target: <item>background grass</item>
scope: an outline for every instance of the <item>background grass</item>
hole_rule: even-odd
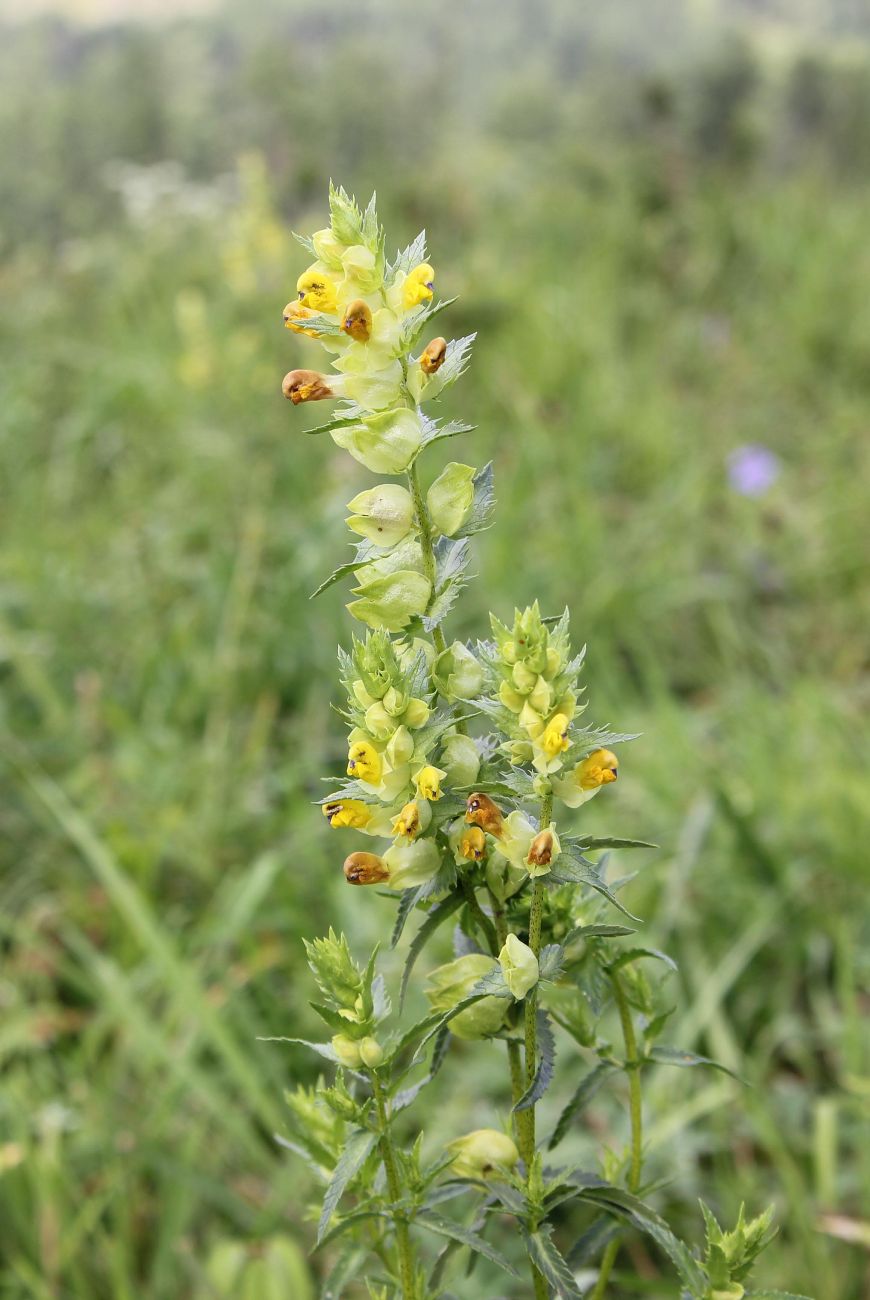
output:
[[[311,605],[307,595],[344,555],[341,508],[368,478],[330,444],[308,438],[278,391],[283,371],[319,355],[281,329],[280,311],[305,260],[288,231],[321,226],[327,177],[378,195],[392,245],[406,242],[425,221],[453,333],[480,331],[473,368],[448,405],[479,427],[452,456],[496,463],[498,524],[477,542],[479,580],[449,630],[474,636],[486,615],[538,597],[550,612],[571,604],[576,639],[587,642],[593,716],[644,734],[626,753],[618,793],[590,804],[586,825],[657,841],[627,899],[678,962],[672,1042],[716,1056],[749,1081],[663,1069],[648,1077],[650,1165],[662,1209],[696,1240],[698,1194],[726,1217],[776,1201],[781,1231],[760,1272],[764,1282],[830,1300],[860,1300],[866,1280],[868,1149],[866,818],[868,367],[868,25],[853,9],[767,13],[742,26],[743,6],[703,6],[617,4],[593,17],[556,2],[427,11],[330,3],[246,7],[163,26],[78,29],[53,19],[7,27],[2,46],[0,336],[5,366],[0,421],[0,1070],[0,1295],[78,1300],[206,1297],[205,1263],[220,1241],[313,1236],[300,1211],[304,1173],[271,1139],[283,1123],[282,1088],[313,1077],[311,1062],[254,1039],[314,1028],[300,937],[342,924],[361,947],[388,932],[390,904],[348,896],[337,864],[345,851],[311,808],[323,772],[340,770],[344,733],[331,713],[334,646],[351,632],[336,588]],[[482,1097],[477,1047],[442,1072],[431,1143],[491,1120],[507,1100],[499,1077]],[[736,494],[726,472],[730,452],[758,441],[781,457],[780,478],[760,499]],[[620,1095],[600,1098],[570,1142],[582,1162],[625,1137]],[[620,1295],[673,1295],[655,1260],[636,1242]],[[460,1295],[498,1294],[502,1281],[481,1273]],[[565,1090],[585,1066],[563,1045]],[[544,1129],[565,1098],[544,1102]]]

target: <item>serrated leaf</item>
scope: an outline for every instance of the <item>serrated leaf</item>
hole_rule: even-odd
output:
[[[641,947],[635,947],[622,953],[610,963],[608,969],[612,972],[616,972],[634,961],[644,958],[648,958],[659,961],[666,965],[670,971],[676,972],[678,968],[676,962],[666,954],[656,949]]]
[[[382,1208],[367,1208],[354,1211],[340,1219],[322,1238],[318,1244],[321,1249],[330,1244],[341,1235],[361,1222],[373,1218],[389,1218],[389,1212]]]
[[[559,944],[549,944],[542,949],[539,956],[539,980],[554,980],[561,970],[564,947]]]
[[[568,1300],[582,1300],[583,1293],[578,1286],[571,1269],[553,1242],[551,1236],[552,1230],[549,1225],[543,1225],[534,1232],[523,1231],[530,1257],[558,1296]]]
[[[393,1101],[393,1114],[406,1108],[416,1099],[422,1089],[432,1082],[442,1065],[447,1053],[450,1039],[449,1026],[443,1025],[438,1029],[435,1038],[430,1066],[427,1076],[414,1085],[395,1094]]]
[[[342,1152],[324,1197],[323,1205],[316,1236],[316,1244],[320,1244],[324,1233],[341,1198],[348,1185],[358,1172],[378,1141],[378,1134],[365,1129],[355,1129],[347,1136]]]
[[[292,235],[295,240],[311,255],[314,260],[317,260],[317,255],[312,238],[293,231]]]
[[[601,1206],[613,1214],[626,1220],[653,1239],[669,1258],[677,1269],[683,1281],[693,1294],[702,1294],[707,1284],[703,1273],[686,1245],[676,1237],[661,1217],[650,1207],[638,1197],[620,1188],[608,1186],[579,1188],[577,1194],[579,1199]]]
[[[536,1104],[543,1096],[553,1077],[555,1066],[555,1041],[548,1014],[544,1009],[540,1008],[536,1011],[537,1041],[540,1057],[534,1077],[526,1091],[513,1107],[514,1113],[528,1109]]]
[[[411,972],[418,957],[431,936],[445,920],[455,912],[465,901],[461,894],[451,894],[433,907],[415,936],[410,946],[403,971],[400,989],[400,1010],[403,1005]]]
[[[380,556],[374,556],[368,559],[357,559],[340,566],[329,575],[308,598],[313,600],[343,578],[360,569],[367,567],[375,562]]]
[[[493,463],[491,460],[477,472],[472,480],[474,493],[470,514],[464,525],[454,536],[460,538],[468,537],[490,527],[495,506]]]
[[[451,1239],[488,1259],[513,1277],[519,1277],[518,1272],[508,1259],[476,1232],[452,1221],[430,1210],[423,1209],[418,1212],[415,1222],[418,1226],[422,1226],[437,1234]]]
[[[563,851],[556,860],[551,868],[550,879],[558,883],[571,883],[587,885],[601,894],[619,910],[631,920],[639,920],[616,897],[612,891],[601,878],[595,865],[565,849],[563,841]]]
[[[597,924],[591,924],[585,926],[581,925],[571,930],[564,940],[564,948],[577,939],[606,938],[624,937],[637,933],[636,929],[629,927],[617,925]]]
[[[454,579],[449,581],[438,590],[429,607],[428,611],[422,618],[423,626],[427,632],[431,632],[441,624],[452,608],[459,595],[467,584],[464,579]]]
[[[401,893],[395,922],[390,941],[390,948],[394,949],[400,940],[407,921],[417,902],[421,898],[423,887],[418,886],[405,890]]]
[[[618,1230],[613,1224],[610,1216],[601,1216],[593,1221],[589,1228],[583,1233],[568,1253],[566,1258],[570,1267],[578,1270],[588,1263],[591,1259],[598,1255]]]
[[[423,229],[406,248],[398,252],[393,262],[388,265],[386,273],[386,278],[391,281],[399,275],[407,275],[413,268],[426,261],[426,233]]]
[[[564,1108],[560,1115],[548,1144],[548,1149],[553,1149],[563,1138],[573,1118],[581,1113],[616,1067],[608,1062],[601,1062],[581,1080],[571,1099]]]
[[[594,837],[578,836],[577,841],[578,845],[584,852],[592,850],[605,849],[618,849],[639,847],[652,848],[660,847],[653,843],[640,840],[614,837]]]
[[[477,427],[460,420],[452,420],[443,425],[434,420],[426,420],[424,424],[421,444],[414,458],[416,460],[424,448],[437,442],[457,436],[464,433],[473,431]]]
[[[367,1250],[352,1245],[347,1251],[340,1255],[323,1284],[320,1295],[322,1300],[339,1300],[348,1285],[357,1280],[366,1258]]]
[[[661,1064],[666,1064],[686,1068],[705,1066],[716,1069],[739,1081],[739,1076],[729,1068],[713,1059],[670,1046],[664,1045],[655,1045],[649,1049],[646,1059]]]
[[[358,424],[368,413],[365,408],[354,403],[337,408],[330,419],[321,424],[310,428],[304,431],[308,435],[314,436]]]

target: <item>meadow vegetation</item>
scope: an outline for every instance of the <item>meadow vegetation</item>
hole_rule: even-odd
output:
[[[500,525],[476,542],[479,575],[448,635],[462,636],[538,595],[547,614],[569,604],[599,722],[629,719],[644,735],[621,755],[618,826],[661,845],[613,868],[641,870],[624,897],[648,922],[646,937],[678,959],[672,1041],[720,1060],[747,1081],[662,1068],[645,1087],[668,1098],[667,1119],[648,1132],[648,1172],[668,1176],[654,1196],[685,1237],[698,1239],[698,1195],[726,1220],[774,1201],[781,1230],[759,1269],[758,1282],[831,1300],[860,1300],[867,1275],[868,1143],[866,756],[861,717],[867,698],[866,487],[870,470],[870,224],[867,32],[770,62],[746,36],[647,42],[627,4],[597,38],[571,5],[543,5],[541,22],[524,27],[525,5],[483,5],[467,30],[429,13],[414,34],[390,4],[375,11],[332,1],[281,15],[273,5],[158,28],[81,31],[47,19],[5,32],[0,120],[13,143],[0,160],[0,340],[4,361],[0,440],[0,1293],[11,1300],[171,1300],[222,1296],[230,1243],[273,1242],[264,1259],[288,1288],[295,1257],[274,1239],[314,1240],[298,1213],[300,1167],[274,1144],[284,1122],[282,1090],[315,1068],[255,1039],[314,1029],[301,939],[340,921],[361,948],[389,932],[391,905],[347,889],[337,846],[316,811],[320,772],[344,765],[343,727],[329,715],[336,645],[349,634],[339,588],[308,602],[324,571],[347,559],[338,512],[370,478],[299,431],[279,391],[284,370],[314,363],[314,345],[287,335],[280,318],[301,263],[290,229],[310,229],[330,173],[365,197],[375,185],[385,226],[410,240],[425,215],[455,333],[480,332],[460,412],[475,423],[475,461],[494,460]],[[508,1095],[484,1095],[470,1068],[440,1078],[432,1141],[487,1123]],[[575,1157],[625,1140],[624,1096],[600,1093],[571,1140]],[[773,482],[753,495],[732,459],[749,445],[774,453]],[[638,1239],[632,1261],[649,1296],[665,1295],[657,1260]],[[338,117],[334,96],[365,101],[369,111]],[[593,834],[607,813],[594,801],[583,823]],[[463,1296],[501,1284],[481,1270]],[[539,1109],[554,1119],[566,1097],[547,1097]]]

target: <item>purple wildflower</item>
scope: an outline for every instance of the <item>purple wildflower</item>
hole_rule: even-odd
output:
[[[732,489],[744,496],[755,497],[763,495],[780,476],[781,462],[778,456],[768,448],[760,444],[747,444],[738,448],[728,456],[727,463],[729,481]]]

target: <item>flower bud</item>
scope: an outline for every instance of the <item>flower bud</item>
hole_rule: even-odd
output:
[[[353,777],[370,784],[377,784],[381,778],[382,768],[381,756],[369,741],[361,740],[352,744],[348,754],[347,775]]]
[[[433,522],[438,531],[447,536],[453,536],[468,519],[474,500],[474,478],[476,471],[474,467],[451,461],[431,485],[427,494],[427,506]]]
[[[311,238],[314,249],[319,261],[332,271],[339,271],[341,267],[341,260],[345,246],[335,235],[329,226],[314,233]]]
[[[510,933],[498,956],[499,963],[509,989],[516,1000],[522,1000],[539,979],[539,966],[537,958],[531,948],[520,940],[514,933]]]
[[[442,797],[441,780],[446,777],[446,772],[431,765],[427,765],[419,770],[413,777],[420,797],[430,801],[437,801]]]
[[[409,273],[404,282],[402,299],[405,310],[410,310],[431,300],[433,295],[434,283],[434,269],[427,263],[421,263]]]
[[[513,683],[517,690],[526,695],[530,693],[536,684],[538,675],[533,671],[522,661],[514,663],[511,675]]]
[[[413,519],[413,503],[409,490],[397,484],[382,484],[358,493],[346,506],[352,513],[346,521],[350,529],[381,547],[392,547],[402,540],[410,530]]]
[[[385,752],[387,758],[392,767],[396,767],[406,763],[410,760],[414,751],[414,740],[405,726],[400,726],[394,733]],[[421,797],[428,798],[426,794],[421,793]]]
[[[714,1289],[710,1292],[710,1300],[741,1300],[745,1295],[745,1289],[740,1282],[731,1282],[725,1286]]]
[[[331,1040],[331,1045],[340,1063],[350,1069],[355,1069],[359,1067],[362,1061],[359,1043],[343,1034],[336,1034]]]
[[[557,713],[546,726],[539,742],[541,747],[548,758],[553,758],[566,750],[570,743],[568,736],[569,719],[562,713]]]
[[[519,1161],[519,1153],[515,1144],[509,1136],[500,1131],[492,1129],[481,1129],[472,1132],[447,1144],[447,1150],[453,1155],[452,1170],[457,1177],[480,1180],[514,1168]]]
[[[371,337],[372,329],[372,312],[363,299],[356,299],[345,310],[342,315],[340,328],[356,342],[367,343]]]
[[[430,717],[431,710],[424,700],[412,696],[403,712],[403,720],[406,726],[413,728],[418,728],[424,725]]]
[[[447,347],[446,339],[440,336],[433,339],[427,344],[420,357],[420,365],[425,374],[430,375],[435,373],[439,370],[445,359]]]
[[[393,845],[384,855],[383,861],[389,872],[389,885],[391,889],[402,890],[426,884],[437,874],[441,865],[441,855],[433,839],[427,838],[404,843],[400,842]]]
[[[593,790],[617,779],[618,760],[610,750],[598,749],[586,757],[575,770],[577,784],[584,790]]]
[[[359,1053],[363,1064],[371,1069],[375,1069],[383,1062],[384,1056],[384,1050],[374,1037],[369,1036],[363,1039],[359,1045]]]
[[[350,827],[360,829],[365,828],[371,819],[372,813],[368,805],[361,800],[347,799],[336,799],[322,805],[322,811],[332,828]]]
[[[319,312],[331,313],[336,311],[337,306],[335,281],[322,269],[315,264],[300,276],[297,282],[297,290],[300,302],[305,306]]]
[[[403,836],[410,840],[416,839],[419,834],[426,829],[431,819],[431,812],[427,802],[412,801],[405,804],[398,815],[393,819],[392,828],[394,836]]]
[[[501,811],[489,796],[483,793],[472,793],[467,799],[465,820],[469,823],[477,826],[486,832],[498,838],[502,837],[504,826],[504,818]]]
[[[552,862],[558,857],[561,851],[560,843],[555,831],[551,828],[546,828],[536,835],[529,846],[526,862],[530,875],[534,877],[548,873]]]
[[[456,734],[445,738],[441,748],[440,761],[444,766],[446,774],[445,778],[449,788],[470,786],[477,778],[481,763],[480,754],[472,737]]]
[[[369,294],[379,287],[382,281],[382,269],[379,270],[375,253],[363,244],[356,244],[346,248],[341,257],[342,267],[349,281],[354,282],[358,290]]]
[[[354,852],[347,857],[344,863],[344,874],[347,882],[354,885],[369,885],[382,883],[389,879],[389,870],[383,859],[374,854],[366,852]]]
[[[472,826],[465,829],[460,838],[459,851],[462,858],[471,861],[480,861],[486,856],[486,837],[482,829],[477,826]]]
[[[378,700],[371,704],[365,712],[365,728],[376,740],[385,740],[392,734],[395,728],[395,721],[384,705],[382,701]]]
[[[471,953],[437,968],[430,974],[424,992],[433,1012],[448,1012],[471,993],[480,979],[497,969],[496,960],[481,953]],[[451,1032],[457,1037],[468,1040],[478,1039],[492,1034],[500,1029],[507,1015],[508,1005],[504,998],[486,996],[454,1017],[450,1022]]]
[[[308,370],[294,370],[285,375],[282,385],[282,390],[285,397],[295,405],[306,402],[322,400],[331,398],[335,395],[328,385],[326,377],[314,371]]]
[[[435,683],[440,691],[451,701],[473,699],[480,693],[484,679],[483,669],[476,657],[463,643],[457,640],[437,657],[434,672]]]
[[[359,598],[346,605],[351,615],[376,630],[395,632],[402,631],[414,617],[422,615],[428,607],[432,590],[431,583],[424,575],[412,569],[401,569],[372,576],[363,568],[359,586],[353,589],[353,594]]]

